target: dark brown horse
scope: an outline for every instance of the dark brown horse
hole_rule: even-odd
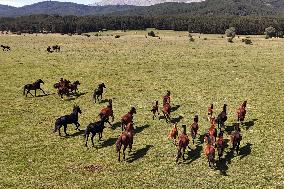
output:
[[[53,46],[52,47],[53,51],[58,52],[60,52],[60,46],[59,45],[55,45]]]
[[[213,104],[211,104],[208,108],[208,121],[210,121],[212,116],[213,116]]]
[[[224,128],[225,124],[225,123],[227,120],[227,105],[225,104],[224,103],[222,112],[218,115],[217,120],[218,126],[218,130],[219,128],[221,132],[221,128]]]
[[[209,166],[209,167],[214,166],[215,160],[215,149],[213,145],[209,144],[207,144],[205,150],[205,155],[206,155]]]
[[[122,115],[121,122],[121,128],[123,132],[125,126],[132,122],[133,122],[133,115],[136,114],[136,109],[135,107],[131,107],[130,111],[126,114],[123,116]]]
[[[162,109],[162,112],[165,118],[167,123],[171,121],[170,112],[171,114],[171,108],[170,104],[166,103],[166,105],[165,103]]]
[[[74,82],[72,83],[74,84],[69,84],[68,89],[69,87],[70,92],[74,93],[73,92],[73,90],[76,94],[77,93],[78,87],[79,84],[80,86],[80,82],[78,80]]]
[[[244,101],[241,106],[237,109],[237,113],[238,121],[242,122],[240,123],[243,124],[245,118],[246,112],[246,107],[247,101]]]
[[[104,117],[102,117],[101,120],[94,123],[90,123],[87,127],[85,131],[85,144],[86,148],[87,146],[88,139],[90,134],[92,133],[91,139],[92,143],[93,148],[94,147],[94,143],[93,139],[96,134],[98,133],[99,137],[99,140],[101,140],[103,131],[105,127],[104,124],[106,120],[106,118]]]
[[[239,148],[241,139],[242,141],[242,136],[239,129],[236,129],[231,135],[232,150],[237,152],[238,155],[239,153]]]
[[[190,127],[191,131],[191,134],[193,143],[194,145],[194,141],[195,139],[199,128],[198,123],[198,116],[197,114],[194,118],[194,122],[192,123]]]
[[[93,100],[94,98],[96,104],[97,99],[98,101],[100,96],[102,100],[103,91],[104,93],[104,88],[106,88],[105,84],[104,83],[100,83],[102,84],[99,84],[97,88],[95,89],[93,95]]]
[[[153,120],[154,120],[156,116],[156,112],[159,116],[159,114],[158,101],[156,101],[151,110],[151,111],[153,114]]]
[[[2,48],[3,52],[5,50],[10,51],[12,49],[8,46],[1,45],[1,46],[3,49]]]
[[[182,157],[183,159],[184,160],[185,160],[184,155],[185,151],[189,144],[189,139],[187,134],[186,133],[186,125],[182,125],[183,129],[183,131],[181,135],[179,137],[178,145],[178,149],[176,158],[176,162],[178,162],[179,158]]]
[[[219,162],[220,160],[223,155],[223,151],[224,153],[225,146],[223,138],[223,132],[221,132],[218,134],[218,138],[216,142],[217,150],[218,152]]]
[[[37,89],[41,90],[46,96],[46,94],[43,89],[41,89],[40,85],[45,83],[40,79],[38,80],[32,84],[27,84],[24,86],[23,95],[26,95],[26,98],[28,93],[32,95],[33,96],[30,91],[33,90],[35,91],[35,97],[36,95],[36,91]]]
[[[116,142],[116,151],[118,154],[118,161],[120,161],[120,152],[123,145],[123,160],[125,160],[125,151],[128,146],[129,148],[129,153],[131,152],[133,143],[134,130],[133,123],[128,123],[126,127],[124,132],[120,135]]]
[[[106,120],[106,122],[108,122],[111,126],[111,123],[109,121],[109,117],[112,117],[112,123],[114,120],[114,115],[112,105],[112,101],[110,98],[109,103],[107,106],[107,107],[104,108],[100,111],[99,116],[102,120],[103,116]]]

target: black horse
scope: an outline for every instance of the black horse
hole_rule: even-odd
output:
[[[66,133],[67,125],[68,124],[72,124],[73,122],[76,126],[76,129],[74,130],[78,130],[80,131],[79,127],[80,125],[78,121],[78,113],[82,114],[80,107],[78,106],[74,106],[73,108],[73,112],[71,114],[60,117],[56,120],[55,124],[54,133],[57,132],[58,129],[60,137],[61,135],[60,129],[63,125],[64,127],[64,132],[66,136],[70,135]]]
[[[105,84],[103,83],[99,84],[98,86],[94,91],[93,98],[95,101],[96,104],[96,100],[99,100],[99,96],[100,96],[102,100],[102,96],[104,88],[106,88]]]
[[[40,86],[41,82],[43,84],[45,83],[40,79],[38,80],[32,84],[26,84],[24,87],[23,95],[26,95],[26,98],[28,93],[32,95],[33,96],[30,91],[33,90],[35,91],[35,97],[36,95],[36,90],[39,89],[46,95],[46,94],[43,90],[43,88],[42,90]]]
[[[60,52],[60,46],[59,45],[55,45],[53,46],[52,47],[53,51],[58,52]]]
[[[224,125],[227,120],[227,104],[224,104],[223,107],[223,111],[218,115],[217,119],[218,129],[220,129],[221,132],[221,128],[225,126]]]
[[[1,45],[1,46],[3,49],[3,51],[7,49],[7,51],[11,50],[12,49],[8,46]]]
[[[92,143],[93,148],[94,146],[94,144],[93,139],[97,132],[99,135],[99,140],[101,140],[103,131],[105,127],[104,124],[105,123],[107,119],[104,117],[102,117],[101,120],[94,123],[90,123],[87,127],[85,131],[85,137],[86,141],[85,145],[87,148],[87,144],[90,133],[92,133],[91,139]]]

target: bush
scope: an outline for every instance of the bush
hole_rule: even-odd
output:
[[[235,28],[233,27],[231,27],[225,31],[226,36],[232,38],[233,39],[235,37],[236,33]]]
[[[189,38],[190,42],[194,42],[195,40],[192,36]]]
[[[148,32],[148,36],[155,37],[156,36],[154,32],[153,31],[149,31],[151,32]]]
[[[276,29],[274,27],[270,26],[271,27],[266,28],[264,34],[267,36],[265,37],[266,39],[271,38],[276,36]]]
[[[244,39],[244,43],[249,45],[253,43],[252,42],[250,39]]]
[[[204,38],[204,40],[207,40],[207,38]]]
[[[233,43],[233,39],[234,38],[230,37],[228,38],[228,42]]]
[[[115,35],[115,38],[120,38],[120,35]]]

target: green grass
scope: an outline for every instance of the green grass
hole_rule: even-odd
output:
[[[29,35],[23,36],[1,35],[1,44],[11,45],[12,52],[0,52],[0,136],[1,140],[0,145],[1,154],[0,163],[0,188],[212,188],[280,188],[284,187],[283,133],[284,90],[283,39],[273,39],[265,40],[263,36],[250,36],[254,45],[245,45],[240,38],[235,38],[232,44],[220,35],[202,35],[194,34],[195,42],[189,42],[186,32],[155,31],[162,39],[146,37],[148,31],[139,31],[119,32],[109,31],[98,37],[69,36],[53,35]],[[166,138],[172,126],[166,124],[164,120],[152,120],[150,109],[154,100],[162,101],[161,97],[165,94],[166,90],[170,90],[173,97],[172,105],[180,105],[179,109],[172,114],[173,117],[184,116],[179,124],[191,124],[195,113],[200,116],[200,127],[199,134],[204,134],[210,126],[206,118],[207,108],[210,103],[214,103],[216,113],[220,112],[223,104],[228,103],[229,119],[226,126],[231,126],[236,121],[235,110],[243,100],[248,99],[247,121],[257,120],[251,128],[242,127],[241,155],[233,157],[218,169],[210,169],[204,156],[202,144],[190,145],[196,154],[180,165],[175,164],[176,147]],[[71,113],[73,105],[78,104],[83,112],[79,119],[83,130],[89,122],[97,120],[98,111],[107,104],[94,104],[91,99],[93,89],[102,81],[106,83],[107,88],[104,98],[113,98],[115,122],[133,106],[137,107],[137,114],[134,119],[136,128],[145,128],[135,135],[132,156],[126,155],[127,162],[118,162],[114,142],[121,132],[119,127],[114,130],[108,127],[104,133],[102,142],[96,142],[96,148],[85,148],[83,135],[66,138],[52,133],[56,117]],[[78,98],[62,101],[55,93],[53,86],[61,77],[82,82],[78,90],[87,93]],[[36,98],[22,96],[22,85],[33,82],[40,78],[44,79],[43,89],[51,95]],[[46,51],[46,46],[57,44],[62,45],[62,52],[49,54]],[[88,171],[84,167],[94,165],[99,168],[95,171]],[[74,126],[68,126],[69,135],[75,133]],[[113,38],[117,34],[122,36],[118,39]],[[134,153],[142,155],[133,157]],[[226,148],[225,155],[230,151]],[[225,138],[230,138],[226,132]]]

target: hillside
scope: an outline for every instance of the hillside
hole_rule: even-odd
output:
[[[247,15],[259,16],[276,15],[283,14],[284,10],[284,0],[206,0],[208,1],[189,3],[166,3],[149,6],[116,5],[100,6],[91,6],[67,2],[58,2],[54,1],[50,2],[42,2],[18,8],[0,5],[0,16],[10,17],[40,14],[57,15],[73,15],[77,16],[94,15],[138,15],[143,16],[180,15],[209,15],[242,16],[249,16]]]
[[[196,2],[205,1],[203,0],[103,0],[101,1],[92,5],[96,6],[100,6],[113,5],[126,5],[143,6],[149,6],[153,5],[158,4],[169,2],[183,3],[187,3]]]

